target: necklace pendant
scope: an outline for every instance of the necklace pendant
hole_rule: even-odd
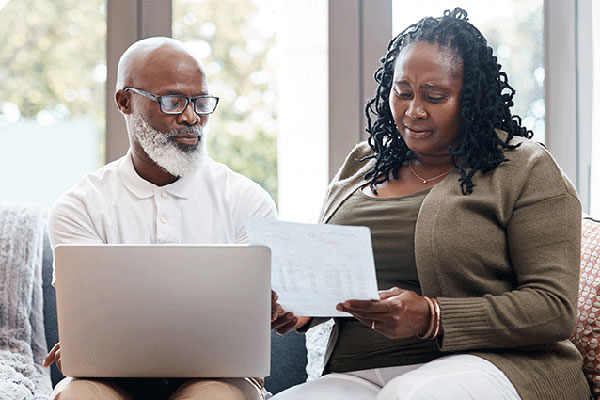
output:
[[[431,181],[435,180],[449,174],[452,169],[451,167],[448,171],[436,176],[429,179],[425,179],[420,176],[414,169],[412,165],[412,160],[408,162],[408,165],[410,169],[414,176],[424,184],[426,184]]]

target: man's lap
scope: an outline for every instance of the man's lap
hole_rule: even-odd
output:
[[[90,399],[108,399],[113,400],[145,398],[178,400],[182,399],[255,400],[262,399],[257,385],[245,378],[199,379],[188,379],[176,378],[170,379],[138,378],[88,379],[67,377],[58,383],[51,398],[59,400],[79,399],[83,398]]]

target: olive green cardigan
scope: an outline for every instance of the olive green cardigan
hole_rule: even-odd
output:
[[[568,339],[576,324],[580,250],[581,208],[573,187],[544,147],[528,139],[514,138],[510,144],[521,144],[516,150],[504,152],[509,161],[487,174],[475,173],[473,193],[465,196],[461,193],[458,170],[454,169],[443,181],[433,187],[421,206],[417,220],[415,236],[415,254],[418,273],[423,294],[437,298],[440,305],[443,337],[437,341],[441,351],[449,353],[470,353],[491,361],[509,378],[523,399],[556,399],[581,400],[589,398],[589,388],[582,371],[582,357]],[[373,160],[363,163],[355,161],[371,153],[370,147],[363,141],[352,151],[328,188],[321,218],[321,223],[326,223],[346,199],[360,186],[365,184],[364,175],[372,166]],[[326,356],[328,361],[338,336],[334,327]],[[323,320],[315,318],[310,325],[314,326]],[[499,136],[506,137],[504,132],[499,131]]]

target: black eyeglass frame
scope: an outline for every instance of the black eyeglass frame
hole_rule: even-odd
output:
[[[210,115],[215,111],[219,101],[219,97],[211,95],[202,95],[193,97],[189,97],[181,95],[170,95],[160,96],[153,94],[141,89],[132,87],[127,87],[122,89],[125,91],[132,91],[158,103],[161,112],[168,115],[179,115],[184,113],[191,101],[193,105],[194,112],[198,115]],[[163,110],[162,99],[166,97],[173,98],[179,98],[187,100],[186,103],[181,112],[168,112]],[[196,108],[196,101],[199,99],[207,99],[205,98],[214,99],[215,101],[212,111],[208,112],[199,112]]]

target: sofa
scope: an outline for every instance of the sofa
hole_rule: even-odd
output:
[[[271,332],[271,375],[265,379],[265,386],[267,390],[274,394],[295,385],[306,381],[307,375],[306,371],[307,355],[304,335],[293,332],[283,336]],[[55,294],[52,284],[53,262],[53,253],[47,235],[45,235],[43,249],[42,272],[44,307],[43,311],[44,317],[44,325],[47,345],[49,351],[58,340]],[[54,364],[51,368],[52,385],[54,386],[64,377]]]
[[[581,266],[577,325],[571,339],[584,357],[583,370],[589,382],[595,399],[600,400],[600,222],[584,217],[582,225]],[[272,333],[271,362],[271,375],[265,379],[265,386],[270,392],[275,393],[307,380],[307,349],[304,335],[291,332],[283,337]],[[47,237],[44,233],[42,263],[43,321],[48,351],[58,339],[54,288],[52,284],[53,254]],[[54,365],[51,371],[52,384],[54,385],[63,377]],[[315,357],[311,352],[313,362]]]
[[[580,273],[577,322],[576,327],[570,339],[582,354],[583,360],[583,370],[591,387],[593,399],[600,400],[600,278],[600,220],[595,220],[587,216],[582,222]]]

